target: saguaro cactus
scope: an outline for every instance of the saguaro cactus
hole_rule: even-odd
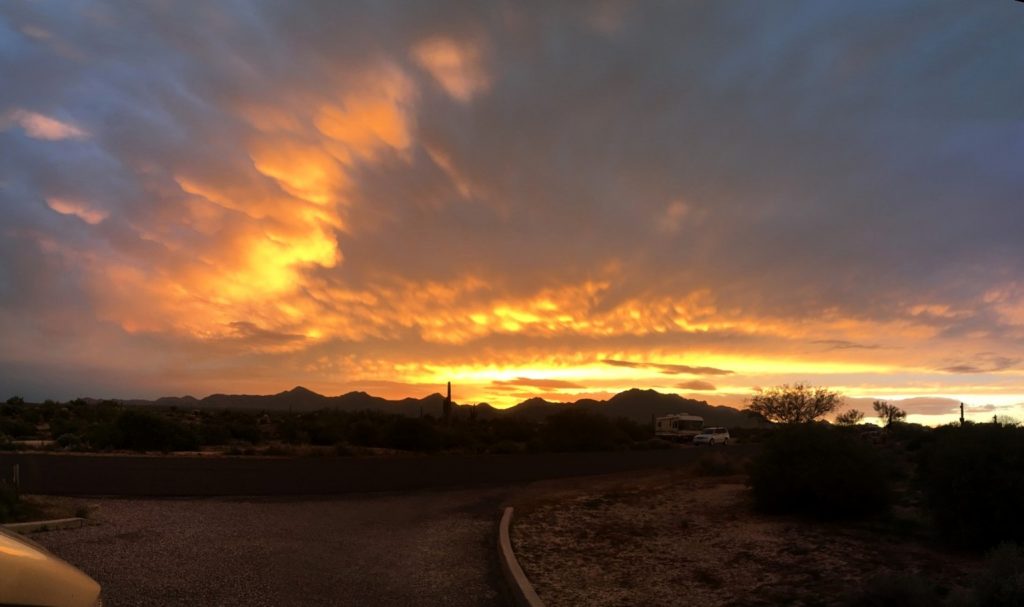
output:
[[[444,402],[443,407],[443,416],[446,423],[448,423],[450,420],[452,406],[451,393],[451,384],[450,380],[447,384],[447,395]]]

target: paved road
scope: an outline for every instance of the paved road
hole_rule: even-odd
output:
[[[113,498],[88,500],[97,504],[99,525],[79,529],[38,533],[33,538],[92,576],[103,586],[105,607],[152,606],[390,606],[493,606],[508,605],[498,567],[495,549],[498,513],[510,490],[490,488],[293,500],[219,498],[146,500]]]

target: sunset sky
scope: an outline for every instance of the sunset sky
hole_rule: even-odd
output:
[[[641,386],[737,407],[759,386],[803,381],[840,390],[864,411],[872,398],[900,399],[914,421],[932,424],[953,419],[962,400],[974,420],[1004,414],[1024,419],[1024,4],[1006,1],[556,2],[9,1],[0,7],[0,397],[51,398],[274,393],[299,385],[330,395],[359,390],[386,397],[425,396],[453,381],[456,401],[509,405],[533,396],[568,401]]]

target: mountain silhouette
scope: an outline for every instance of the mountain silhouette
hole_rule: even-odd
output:
[[[506,409],[497,409],[486,403],[474,405],[461,405],[454,403],[456,416],[468,415],[471,410],[480,419],[502,416],[513,416],[539,420],[557,412],[569,409],[585,410],[613,417],[623,417],[646,425],[654,417],[677,413],[685,413],[703,417],[707,426],[745,427],[757,425],[755,421],[739,410],[649,389],[631,389],[615,395],[606,401],[586,398],[571,402],[552,402],[539,397],[533,397]],[[304,412],[326,409],[345,411],[371,410],[410,416],[429,415],[440,417],[443,411],[444,396],[436,392],[421,398],[409,398],[390,400],[360,391],[356,391],[333,397],[324,396],[301,386],[289,390],[272,395],[238,395],[214,394],[198,400],[191,396],[179,397],[163,397],[153,401],[134,400],[129,403],[190,408],[246,409],[254,410]]]

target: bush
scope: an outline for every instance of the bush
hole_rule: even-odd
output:
[[[0,480],[0,523],[4,523],[13,520],[20,510],[20,501],[16,490],[4,482]]]
[[[0,434],[4,434],[16,438],[30,438],[36,436],[36,428],[34,424],[25,420],[16,418],[8,418],[6,419],[0,419]]]
[[[541,439],[543,447],[552,451],[602,451],[613,450],[619,445],[627,444],[630,440],[629,436],[619,427],[605,416],[581,410],[566,410],[549,415],[541,431]]]
[[[157,450],[166,452],[170,451],[193,450],[198,448],[198,439],[191,429],[180,423],[148,411],[136,410],[125,410],[119,415],[114,423],[114,447],[139,451]]]
[[[919,469],[920,479],[927,503],[940,535],[959,547],[983,549],[992,547],[1003,541],[1024,542],[1024,519],[1020,515],[1024,508],[1024,429],[985,424],[960,427],[946,427],[935,430],[933,440],[923,448]]]
[[[509,440],[502,440],[493,444],[488,448],[488,452],[495,454],[508,454],[521,453],[527,450],[526,444]]]
[[[675,445],[670,441],[659,438],[649,438],[647,440],[633,443],[630,449],[643,451],[650,450],[661,450],[672,449]]]
[[[695,465],[695,471],[698,476],[728,476],[737,474],[741,472],[741,467],[735,460],[720,453],[707,454],[698,459]]]
[[[1024,553],[1019,545],[1003,544],[989,554],[982,569],[970,578],[968,587],[949,588],[944,586],[943,581],[925,578],[911,572],[889,573],[867,580],[860,589],[848,596],[843,603],[846,607],[887,607],[893,605],[904,607],[1003,607],[1024,605]]]
[[[355,421],[348,426],[348,439],[353,444],[361,446],[377,446],[382,442],[380,426],[369,419],[363,418]]]
[[[943,604],[941,597],[937,589],[927,581],[909,573],[897,574],[889,573],[867,580],[860,589],[856,591],[842,603],[848,607],[889,607],[897,605],[901,607],[934,607]]]
[[[437,451],[441,446],[441,436],[429,421],[421,418],[399,418],[394,421],[388,434],[387,445],[391,448],[414,451]]]
[[[56,442],[61,448],[68,449],[76,448],[80,445],[81,441],[80,437],[71,433],[63,433],[56,440]]]
[[[1020,546],[1007,543],[999,546],[988,555],[984,569],[974,579],[973,587],[963,603],[975,607],[995,607],[1024,605],[1024,552]]]
[[[648,440],[653,438],[653,429],[650,424],[641,424],[625,417],[618,417],[613,422],[616,427],[629,438],[631,442],[639,442]]]
[[[871,447],[845,433],[818,424],[801,424],[779,429],[765,444],[751,466],[750,482],[756,506],[763,511],[777,513],[791,513],[824,519],[861,517],[881,512],[888,507],[891,497],[888,474],[882,459]]]
[[[538,424],[529,420],[516,417],[504,417],[490,420],[490,428],[492,436],[492,442],[496,442],[509,441],[521,443],[527,443],[536,438],[536,432]]]

